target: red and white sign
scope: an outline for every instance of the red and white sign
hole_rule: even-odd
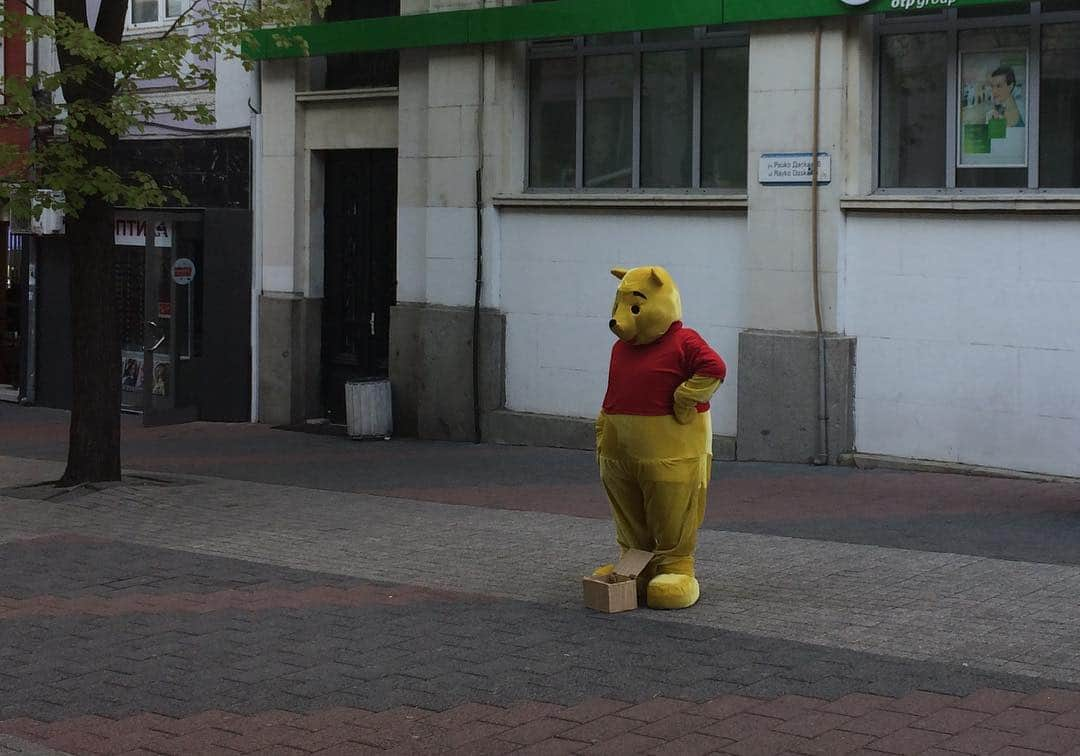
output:
[[[116,218],[114,222],[114,241],[115,245],[134,246],[145,246],[146,240],[147,222],[143,220]],[[172,224],[163,222],[156,225],[154,246],[168,248],[172,246]]]
[[[174,282],[178,285],[188,285],[195,278],[196,270],[193,260],[186,258],[178,258],[174,263],[172,269],[172,277]]]

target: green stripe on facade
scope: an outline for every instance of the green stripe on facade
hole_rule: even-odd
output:
[[[473,11],[469,23],[469,38],[466,43],[479,43],[515,40],[553,38],[647,29],[657,29],[723,23],[724,0],[654,0],[650,2],[638,0],[559,0],[552,2]]]
[[[255,59],[289,58],[330,54],[580,36],[590,34],[788,19],[889,12],[900,14],[951,7],[1008,3],[1016,0],[872,0],[863,6],[851,7],[838,0],[555,0],[547,2],[505,7],[464,10],[318,24],[285,29],[253,31],[252,41],[244,45],[245,54]]]

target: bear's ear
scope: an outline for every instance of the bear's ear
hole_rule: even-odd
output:
[[[620,280],[624,278],[624,277],[628,271],[627,269],[619,268],[614,268],[609,272],[615,277]]]
[[[650,268],[650,279],[652,283],[658,287],[663,287],[663,279],[659,275],[654,268]]]

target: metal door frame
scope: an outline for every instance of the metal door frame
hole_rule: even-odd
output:
[[[146,223],[144,254],[143,359],[143,388],[142,425],[148,427],[192,422],[198,419],[198,406],[176,407],[176,400],[179,390],[179,347],[176,336],[176,283],[170,281],[170,306],[174,311],[170,314],[168,340],[170,347],[170,386],[167,407],[155,407],[153,391],[154,354],[165,340],[165,336],[157,338],[150,328],[161,329],[156,320],[161,318],[156,312],[159,298],[162,267],[155,258],[159,248],[164,255],[165,248],[155,247],[157,223],[173,223],[172,243],[168,249],[170,270],[176,259],[177,225],[182,222],[202,221],[202,210],[180,211],[126,211],[117,208],[114,214]]]

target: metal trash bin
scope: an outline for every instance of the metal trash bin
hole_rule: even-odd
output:
[[[392,433],[391,385],[388,379],[373,379],[345,383],[347,435],[353,438],[389,438]]]

